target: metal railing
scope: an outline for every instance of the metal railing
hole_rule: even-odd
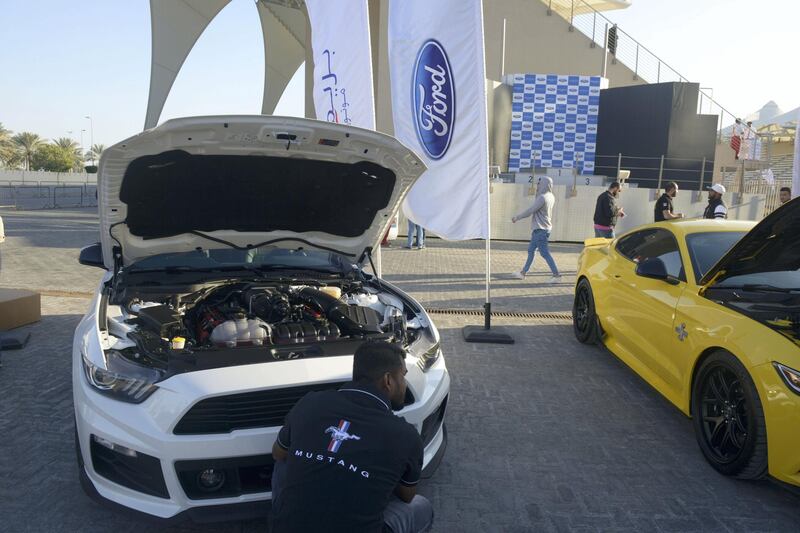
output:
[[[688,82],[688,79],[600,12],[583,0],[541,0],[547,7],[547,14],[556,13],[567,21],[569,32],[577,29],[588,38],[590,47],[605,48],[607,32],[611,32],[613,38],[614,52],[609,54],[609,60],[611,64],[621,63],[633,72],[633,80],[641,80],[648,83],[677,82]],[[698,108],[700,114],[718,115],[718,141],[730,137],[729,128],[739,117],[722,106],[701,86]],[[742,128],[748,128],[743,123]]]
[[[0,208],[9,208],[17,210],[31,210],[64,208],[93,207],[97,206],[97,187],[93,184],[73,184],[38,182],[12,182],[0,182]]]
[[[660,190],[669,182],[676,182],[680,188],[693,188],[697,187],[701,190],[713,182],[714,159],[697,159],[668,157],[664,155],[654,157],[632,156],[620,153],[611,155],[595,155],[595,173],[610,176],[618,176],[621,170],[630,170],[629,182],[637,183],[641,187],[650,188]]]

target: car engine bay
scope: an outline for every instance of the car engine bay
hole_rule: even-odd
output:
[[[361,343],[373,338],[402,343],[405,348],[418,341],[422,344],[435,343],[435,339],[425,312],[389,291],[381,282],[341,280],[324,283],[315,280],[280,283],[265,281],[223,280],[201,285],[186,285],[183,291],[174,286],[157,287],[129,285],[119,288],[101,304],[100,329],[106,333],[104,347],[135,363],[159,369],[168,374],[239,364],[352,354]]]

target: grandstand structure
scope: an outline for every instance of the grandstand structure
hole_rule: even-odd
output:
[[[508,168],[512,100],[511,75],[527,73],[594,76],[603,76],[611,88],[670,82],[698,82],[686,78],[613,21],[613,11],[631,7],[632,0],[482,0],[483,4],[491,166],[505,172]],[[256,5],[263,35],[265,64],[265,77],[261,113],[272,114],[290,79],[303,64],[306,71],[305,115],[315,119],[312,95],[313,67],[309,24],[304,0],[257,0]],[[231,0],[206,0],[202,2],[151,0],[152,51],[150,88],[145,129],[156,125],[172,85],[184,61],[202,32]],[[745,184],[757,179],[767,167],[774,172],[783,177],[786,157],[771,130],[762,133],[768,147],[758,160],[741,162],[729,146],[730,131],[726,128],[738,115],[724,108],[710,95],[700,90],[697,114],[718,116],[716,153],[703,182],[724,181],[735,191],[744,192]],[[393,134],[388,57],[388,0],[368,0],[370,15],[377,130]],[[618,154],[597,154],[608,157]]]

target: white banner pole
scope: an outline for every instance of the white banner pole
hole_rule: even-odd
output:
[[[796,133],[794,147],[793,181],[792,184],[792,198],[795,198],[800,195],[800,112],[798,112]]]

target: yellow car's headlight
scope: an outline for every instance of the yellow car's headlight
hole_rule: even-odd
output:
[[[794,393],[800,395],[800,372],[791,368],[776,362],[772,362],[775,368],[786,384]]]

